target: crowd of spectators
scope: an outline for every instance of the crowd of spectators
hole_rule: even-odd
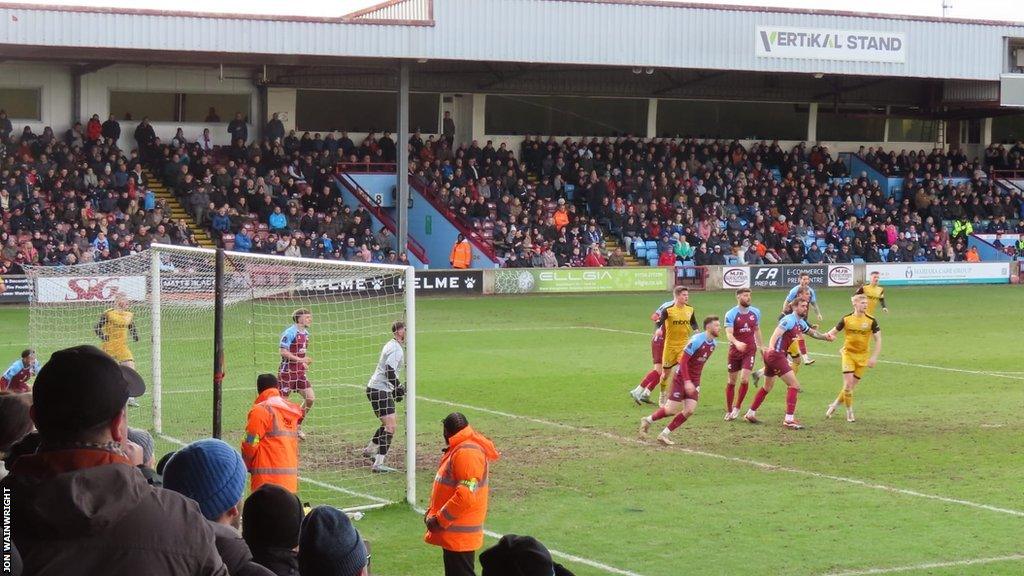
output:
[[[389,134],[370,135],[357,147],[345,132],[340,137],[290,133],[284,135],[283,125],[275,113],[264,130],[265,137],[247,143],[239,129],[232,130],[232,146],[208,148],[203,142],[211,137],[207,132],[194,142],[181,130],[168,142],[138,143],[154,172],[174,194],[199,226],[210,231],[216,240],[237,251],[312,258],[382,263],[408,264],[406,253],[399,250],[394,236],[385,226],[374,227],[371,212],[364,206],[346,204],[334,178],[338,163],[377,165],[394,158],[394,143]]]
[[[29,127],[14,133],[9,120],[0,112],[0,211],[4,222],[0,233],[0,273],[21,273],[24,265],[69,265],[113,259],[145,249],[153,242],[194,245],[194,235],[187,221],[170,219],[168,208],[159,203],[151,190],[137,153],[119,150],[120,124],[112,117],[103,123],[95,114],[85,126],[77,122],[60,136],[47,126],[39,135]]]
[[[797,263],[967,260],[967,235],[952,237],[945,221],[967,220],[977,232],[1021,232],[1022,194],[1003,191],[959,151],[893,155],[895,169],[903,167],[913,176],[904,182],[902,199],[885,193],[883,187],[863,174],[849,178],[846,165],[823,146],[797,145],[786,151],[776,142],[755,142],[749,149],[739,142],[658,138],[649,140],[626,137],[582,140],[527,137],[516,154],[504,144],[471,142],[449,151],[444,143],[412,141],[410,167],[415,184],[496,250],[504,266],[586,266],[589,253],[620,258],[603,250],[605,239],[612,235],[630,252],[641,254],[653,265]],[[956,185],[948,178],[966,174],[970,179]],[[889,158],[888,154],[871,149],[872,158]]]
[[[776,142],[756,142],[748,148],[738,141],[621,137],[584,140],[526,137],[516,151],[501,143],[462,143],[453,149],[449,139],[414,134],[408,143],[413,184],[458,222],[468,237],[489,247],[504,266],[620,266],[630,254],[655,265],[690,264],[966,260],[967,235],[952,236],[950,221],[971,222],[974,232],[1020,233],[1021,193],[1004,190],[988,178],[983,166],[1005,169],[1021,166],[1024,145],[988,147],[984,165],[955,148],[899,152],[864,147],[855,154],[886,175],[904,177],[902,199],[885,194],[883,186],[862,174],[851,178],[846,164],[825,147],[799,144],[786,151]],[[5,224],[0,236],[0,273],[17,273],[24,264],[70,264],[115,258],[146,248],[151,243],[196,244],[189,222],[172,220],[149,188],[145,166],[174,193],[199,227],[209,230],[216,241],[239,251],[367,262],[408,262],[386,227],[374,228],[372,214],[363,205],[346,205],[333,177],[339,163],[351,170],[389,170],[398,152],[391,134],[368,134],[357,144],[347,135],[287,132],[275,114],[264,128],[262,138],[249,140],[247,122],[238,114],[227,126],[233,144],[218,148],[208,130],[191,137],[181,129],[165,143],[144,118],[132,133],[138,148],[126,153],[117,148],[121,125],[112,117],[102,124],[97,116],[57,137],[52,131],[12,133],[9,121],[0,114],[3,178],[0,199]],[[610,249],[606,239],[615,238],[620,246]]]

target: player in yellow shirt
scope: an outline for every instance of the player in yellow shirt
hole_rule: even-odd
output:
[[[134,314],[129,309],[130,304],[127,298],[119,294],[115,299],[115,306],[104,311],[93,330],[102,342],[101,349],[121,364],[133,368],[135,367],[134,359],[131,351],[128,346],[129,333],[133,342],[139,342],[139,337],[134,322]]]
[[[829,406],[826,412],[826,417],[831,418],[840,403],[846,404],[847,422],[855,422],[853,408],[853,394],[856,386],[862,378],[866,370],[875,366],[882,348],[882,337],[880,328],[875,318],[866,313],[869,298],[862,293],[852,296],[853,312],[843,317],[835,327],[827,333],[834,337],[841,331],[845,333],[844,345],[841,351],[841,363],[843,375],[843,387],[838,397]],[[870,350],[872,339],[874,343],[874,351]]]
[[[863,285],[857,290],[856,294],[864,294],[868,299],[868,304],[866,313],[870,316],[874,316],[876,308],[881,304],[882,312],[889,313],[885,303],[884,288],[878,284],[880,276],[879,271],[875,271],[870,274],[869,283]]]
[[[661,390],[659,404],[663,405],[667,398],[665,393],[666,383],[672,378],[672,371],[678,363],[681,356],[690,338],[697,329],[697,322],[694,308],[688,304],[688,289],[684,286],[676,286],[673,291],[673,305],[661,309],[658,325],[664,331],[664,346],[662,356],[662,365]],[[650,394],[650,390],[644,390],[641,394],[641,401],[646,401]]]

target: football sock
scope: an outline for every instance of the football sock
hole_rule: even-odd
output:
[[[844,386],[840,391],[840,392],[833,404],[838,406],[840,404],[845,404],[846,391]]]
[[[847,408],[852,408],[853,402],[853,392],[848,390],[844,390],[844,403]]]
[[[800,353],[803,357],[807,355],[807,349],[805,339],[801,338],[797,340]]]
[[[751,405],[749,410],[756,411],[760,407],[768,393],[764,387],[759,388]]]
[[[646,374],[641,383],[640,387],[649,391],[654,389],[654,388],[659,382],[661,378],[661,374],[656,370],[652,370]]]
[[[731,411],[734,405],[733,403],[735,392],[735,384],[731,383],[727,383],[726,390],[726,406],[727,412]]]
[[[659,420],[664,418],[668,415],[663,407],[656,410],[649,418],[651,422]]]
[[[661,392],[663,394],[667,391],[668,383],[672,378],[672,371],[669,371],[668,375],[660,379],[659,383]]]
[[[372,438],[371,443],[378,446],[382,443],[381,438],[385,431],[384,426],[380,426],[375,432]]]
[[[738,395],[736,401],[734,405],[735,408],[740,408],[747,393],[748,392],[749,384],[748,382],[742,382],[739,387]]]
[[[787,417],[791,417],[794,415],[797,401],[798,390],[795,388],[787,388],[786,405],[786,413]]]
[[[665,429],[665,430],[669,432],[673,431],[680,426],[687,420],[688,416],[683,413],[679,413],[672,419]]]
[[[382,442],[380,443],[380,447],[378,453],[381,457],[387,454],[395,434],[384,431],[381,437]]]

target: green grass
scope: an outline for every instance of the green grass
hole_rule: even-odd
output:
[[[838,343],[810,342],[817,364],[803,369],[798,413],[808,428],[798,433],[780,428],[785,393],[775,389],[760,411],[766,426],[722,422],[725,350],[723,345],[706,368],[698,413],[674,434],[679,446],[671,449],[636,440],[636,421],[650,410],[634,406],[626,394],[649,368],[649,312],[666,298],[662,294],[421,299],[418,305],[418,496],[425,503],[442,442],[438,422],[458,402],[475,427],[492,438],[504,455],[492,468],[489,530],[535,535],[550,548],[645,576],[681,574],[821,574],[1024,554],[1024,515],[1022,488],[1024,380],[1018,349],[1023,292],[1016,286],[889,289],[890,314],[879,316],[885,340],[882,362],[857,389],[857,423],[822,419],[824,408],[839,390]],[[422,543],[422,519],[405,505],[369,512],[357,527],[373,544],[374,574],[441,574],[439,550]],[[309,427],[326,441],[357,443],[375,427],[358,389],[367,375],[353,376],[352,387],[321,385]],[[230,441],[237,442],[237,423],[251,402],[251,369],[231,370],[249,362],[252,336],[240,327],[250,313],[240,310],[229,324],[229,373],[224,414]],[[209,428],[209,393],[200,391],[164,404],[166,425],[188,437]],[[381,341],[340,334],[332,346],[361,353],[323,368],[368,374],[363,357],[374,357]],[[1024,560],[906,571],[899,574],[1022,574]],[[723,314],[734,302],[729,292],[692,295],[698,315]],[[848,311],[848,291],[821,291],[826,327]],[[341,473],[329,466],[307,475],[323,482],[367,486],[364,473]],[[0,326],[9,335],[25,334],[27,310],[2,308]],[[757,292],[754,301],[773,319],[783,292]],[[308,499],[346,505],[344,496],[302,485]],[[164,389],[208,389],[208,377],[198,374],[185,384],[176,376]],[[181,344],[177,360],[208,360],[195,344]],[[397,498],[402,483],[393,477],[374,492]],[[24,340],[9,336],[0,351],[13,360]],[[601,570],[565,560],[576,574],[607,574]],[[332,406],[349,406],[343,414],[330,414]]]

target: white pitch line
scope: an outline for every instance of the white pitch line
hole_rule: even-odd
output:
[[[1001,562],[1019,561],[1024,559],[1024,554],[1014,554],[1005,556],[971,559],[955,561],[939,562],[902,566],[882,568],[875,568],[826,573],[822,576],[868,576],[880,574],[885,574],[941,568],[963,566],[980,565]]]
[[[675,449],[689,454],[749,465],[765,470],[783,472],[846,483],[877,490],[975,508],[1024,518],[1024,511],[1004,508],[979,503],[880,484],[858,479],[833,475],[778,465],[751,459],[726,455],[683,447],[676,447]],[[563,423],[526,416],[460,403],[417,396],[418,400],[481,412],[513,419],[523,420],[543,425],[580,432],[584,432],[622,442],[650,446],[652,445],[644,440],[623,436],[606,431],[578,427]]]
[[[393,501],[384,499],[374,496],[350,490],[301,476],[298,476],[300,480],[317,486],[353,496],[367,499],[383,505],[392,504]],[[177,438],[162,434],[157,434],[158,437],[173,444],[183,447],[187,445],[187,443]]]
[[[548,548],[549,553],[553,556],[572,562],[581,564],[613,574],[618,574],[624,576],[643,576],[637,573],[622,569],[585,558],[577,556],[554,549]],[[486,536],[499,540],[504,535],[487,529],[483,531]],[[426,510],[420,507],[413,506],[413,511],[421,515],[425,514]]]

